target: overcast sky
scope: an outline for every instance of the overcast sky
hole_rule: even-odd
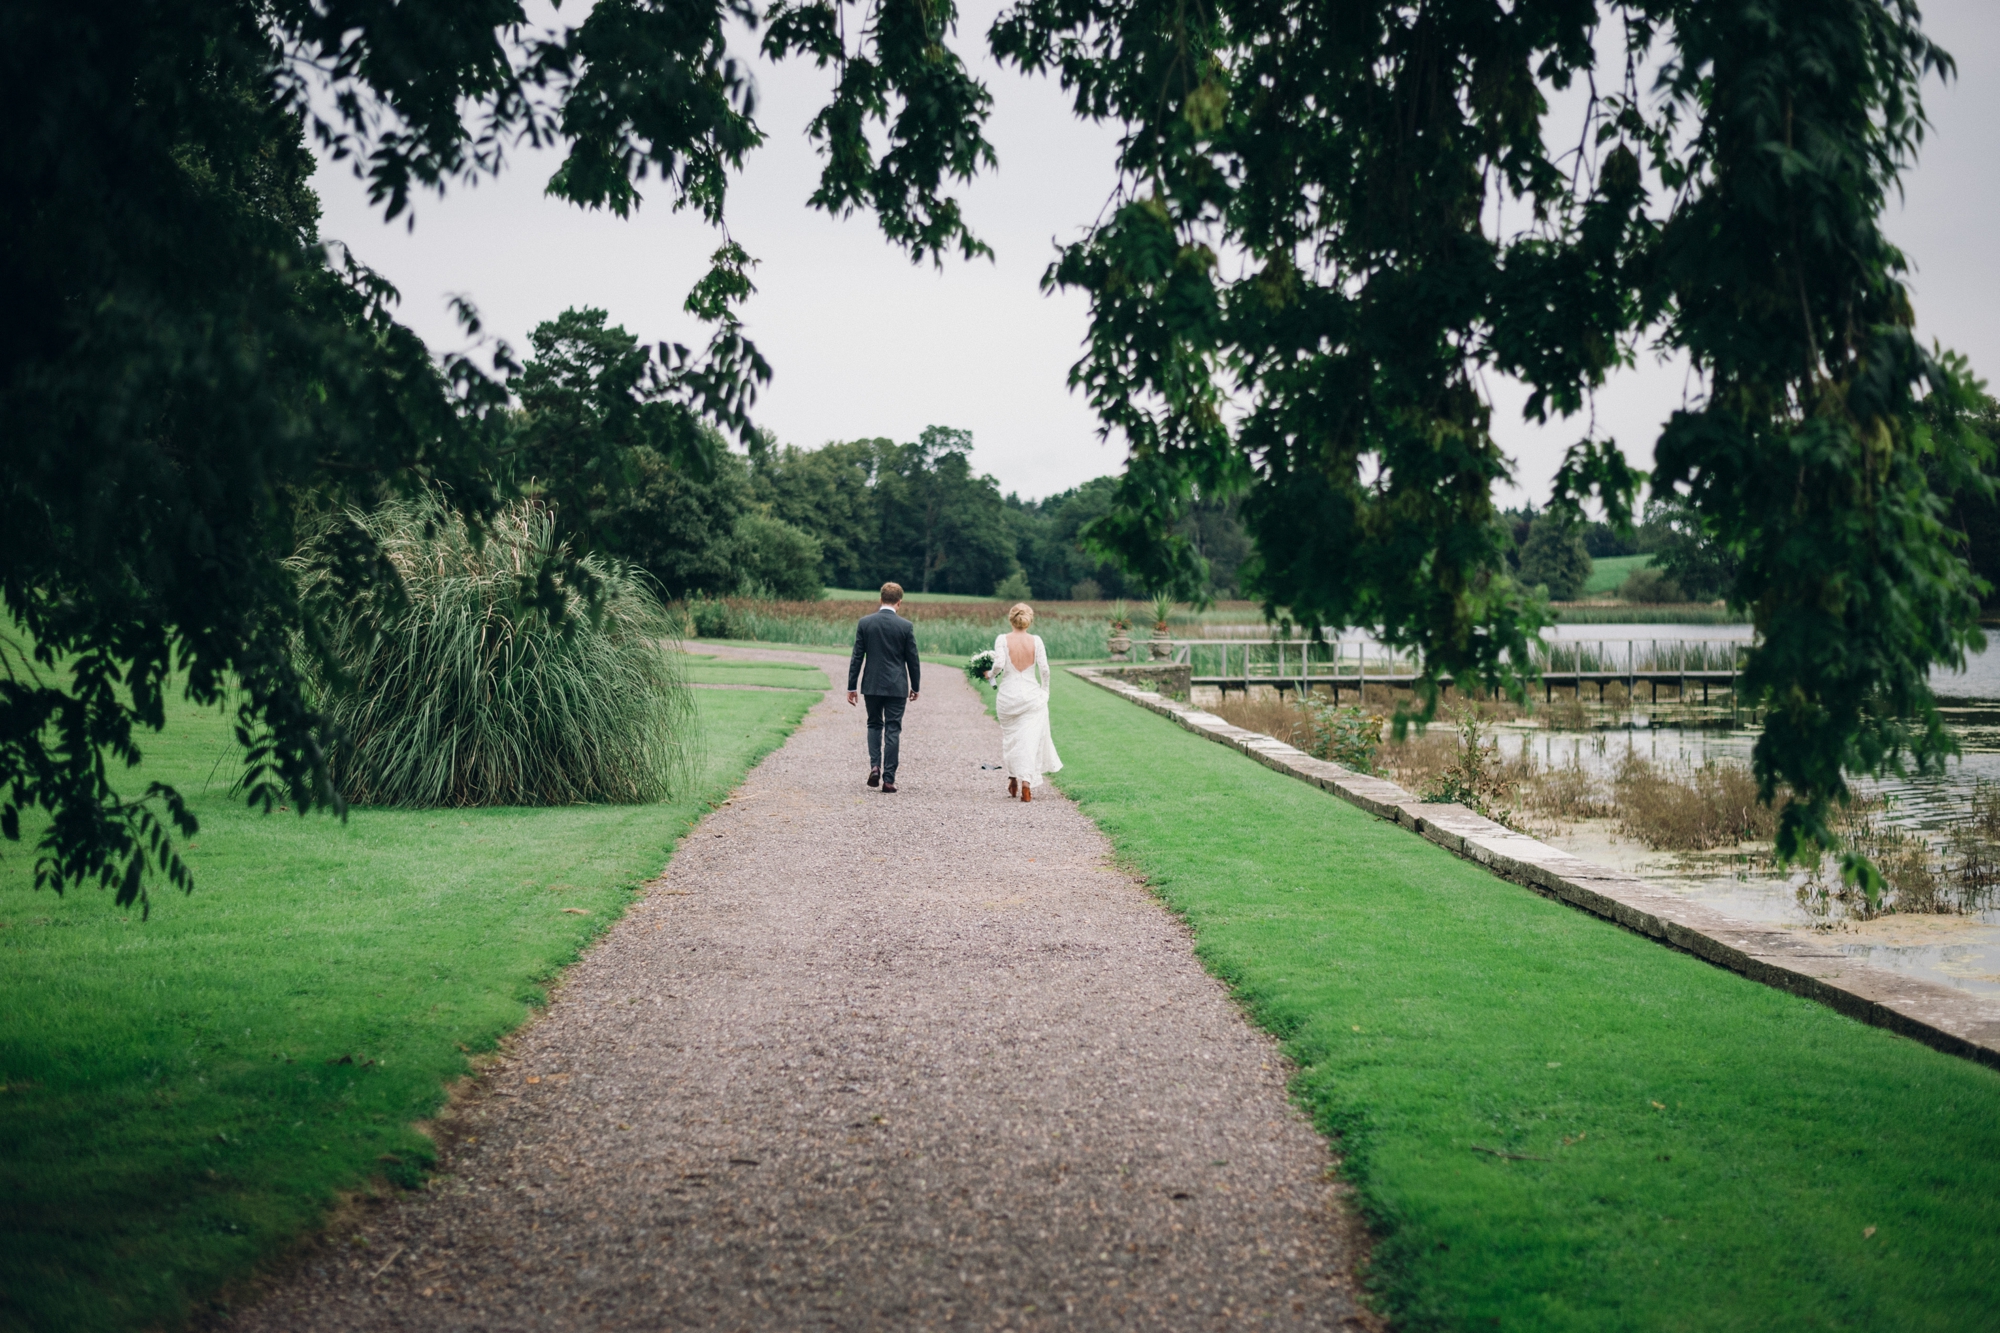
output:
[[[1000,167],[961,192],[972,228],[997,250],[997,260],[914,267],[863,216],[841,222],[805,208],[819,165],[803,130],[823,100],[831,76],[800,62],[755,67],[767,142],[730,190],[730,234],[759,260],[746,328],[776,369],[755,415],[783,441],[804,446],[877,435],[910,441],[930,423],[973,431],[975,465],[1027,497],[1046,496],[1122,467],[1122,449],[1097,439],[1094,415],[1064,384],[1086,332],[1086,305],[1077,295],[1043,295],[1038,284],[1058,242],[1074,238],[1097,216],[1111,189],[1114,130],[1077,122],[1054,84],[1001,70],[985,59],[983,34],[998,3],[967,0],[958,47],[995,94],[988,130]],[[706,333],[680,307],[718,238],[695,218],[644,205],[629,220],[583,211],[542,194],[555,158],[523,153],[500,178],[419,202],[415,228],[382,223],[345,164],[323,164],[315,182],[324,203],[323,236],[345,242],[403,291],[402,317],[438,350],[464,345],[447,310],[451,295],[470,297],[492,333],[525,353],[528,329],[572,306],[599,306],[641,339],[701,343]],[[1890,236],[1911,255],[1919,335],[1967,353],[1982,375],[2000,373],[2000,247],[1993,239],[2000,210],[2000,168],[1992,151],[2000,115],[2000,7],[1987,0],[1934,0],[1925,6],[1927,30],[1958,59],[1959,80],[1927,92],[1933,131],[1889,221]],[[1597,396],[1596,426],[1645,466],[1658,428],[1688,386],[1683,368],[1644,362]],[[1520,387],[1493,379],[1497,435],[1514,455],[1525,496],[1541,502],[1564,449],[1583,433],[1582,420],[1536,429],[1519,422]]]

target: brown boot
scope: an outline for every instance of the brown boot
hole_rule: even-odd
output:
[[[1020,800],[1025,803],[1032,800],[1031,790],[1028,784],[1022,783],[1020,787]]]
[[[1008,794],[1010,798],[1018,795],[1018,779],[1010,776],[1008,780]]]

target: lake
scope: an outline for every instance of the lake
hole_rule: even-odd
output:
[[[1608,821],[1588,821],[1547,840],[1588,858],[1617,866],[1743,920],[1813,932],[1842,951],[1882,967],[1972,991],[2000,995],[2000,905],[1968,915],[1889,914],[1870,921],[1841,920],[1809,912],[1799,898],[1800,873],[1780,874],[1759,866],[1753,849],[1695,854],[1653,852],[1616,834]],[[1858,781],[1857,790],[1886,801],[1882,822],[1910,829],[1935,830],[1964,818],[1976,782],[2000,783],[2000,651],[1990,648],[1969,660],[1964,671],[1938,674],[1932,679],[1948,723],[1963,750],[1939,774]],[[1719,759],[1747,763],[1758,733],[1747,728],[1677,726],[1675,705],[1651,706],[1642,695],[1627,712],[1597,713],[1590,731],[1559,731],[1531,722],[1499,728],[1500,747],[1510,757],[1527,751],[1545,766],[1575,764],[1608,780],[1628,755],[1638,755],[1664,768],[1688,770]],[[1747,626],[1576,625],[1555,627],[1549,637],[1560,642],[1748,639]]]

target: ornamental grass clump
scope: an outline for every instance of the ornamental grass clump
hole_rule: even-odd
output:
[[[513,506],[491,520],[481,541],[449,507],[427,497],[347,517],[371,537],[400,577],[401,593],[374,603],[344,603],[330,620],[326,655],[344,681],[323,668],[313,673],[332,732],[335,780],[350,803],[412,807],[649,803],[666,797],[686,770],[692,735],[692,704],[671,652],[672,624],[651,588],[622,564],[586,555],[567,579],[559,572],[569,552],[555,539],[550,511],[532,502]],[[307,556],[298,562],[304,596],[325,595],[333,585],[326,567]],[[559,596],[562,613],[550,615],[550,590]],[[594,601],[580,587],[586,578],[596,583]]]

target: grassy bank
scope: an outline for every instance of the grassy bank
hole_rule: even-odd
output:
[[[1406,1329],[1967,1329],[1992,1327],[2000,1264],[2000,1076],[1730,974],[1491,877],[1428,843],[1063,674],[1057,681],[1056,735],[1067,765],[1057,779],[1193,928],[1199,952],[1300,1065],[1294,1091],[1335,1143],[1378,1239],[1373,1280],[1381,1300]]]
[[[1635,570],[1651,565],[1653,557],[1649,554],[1598,558],[1592,561],[1591,573],[1583,588],[1585,596],[1612,595]]]
[[[30,856],[11,846],[0,866],[0,1282],[0,1327],[73,1330],[170,1327],[321,1217],[338,1192],[380,1177],[413,1184],[431,1159],[430,1142],[411,1127],[440,1107],[444,1085],[531,1013],[549,981],[632,902],[632,888],[658,873],[678,838],[796,725],[824,682],[810,667],[786,680],[811,690],[695,690],[704,746],[697,780],[681,796],[654,806],[354,812],[348,821],[251,816],[223,788],[236,762],[223,716],[179,707],[128,789],[156,776],[191,792],[203,826],[188,855],[199,885],[191,898],[160,890],[150,923],[114,909],[103,892],[35,893],[27,887]]]

